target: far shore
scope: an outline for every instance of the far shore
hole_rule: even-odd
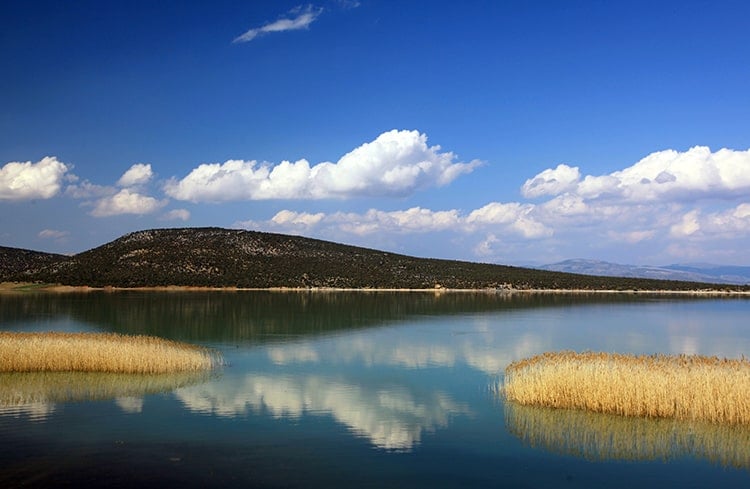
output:
[[[75,286],[52,284],[10,282],[1,282],[0,287],[0,293],[48,292],[53,293],[69,293],[135,291],[179,292],[192,291],[214,291],[227,292],[250,291],[303,292],[397,292],[462,293],[515,294],[611,294],[656,295],[704,296],[750,296],[750,290],[733,290],[721,289],[721,284],[717,284],[717,289],[669,290],[632,289],[626,290],[604,289],[518,289],[510,287],[467,289],[457,289],[441,287],[414,289],[408,288],[337,288],[315,287],[278,287],[256,288],[227,287],[179,286],[122,287],[107,286],[103,287]]]

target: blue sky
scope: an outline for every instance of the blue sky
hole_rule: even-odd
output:
[[[73,254],[105,243],[131,231],[160,227],[215,226],[296,234],[420,256],[513,264],[539,264],[579,257],[638,264],[703,262],[750,265],[750,31],[750,4],[743,1],[470,1],[466,2],[351,0],[306,3],[279,1],[127,1],[36,2],[11,0],[0,3],[0,245]]]

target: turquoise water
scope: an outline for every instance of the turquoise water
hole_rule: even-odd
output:
[[[750,430],[669,421],[635,420],[580,413],[505,406],[498,392],[503,368],[511,361],[545,351],[566,349],[650,353],[694,353],[735,357],[750,353],[749,300],[740,299],[693,299],[641,296],[511,296],[461,293],[189,292],[99,292],[70,295],[0,295],[0,328],[4,330],[110,331],[131,334],[150,334],[208,346],[221,352],[227,365],[208,375],[155,377],[69,374],[0,374],[0,487],[53,487],[86,485],[116,487],[629,487],[738,487],[750,484]]]

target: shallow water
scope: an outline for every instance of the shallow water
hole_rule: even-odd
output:
[[[504,406],[498,391],[504,367],[511,361],[548,350],[596,350],[635,353],[693,353],[734,357],[750,353],[749,299],[694,299],[633,295],[612,296],[562,295],[512,296],[480,293],[290,292],[99,292],[61,295],[44,294],[0,295],[0,330],[106,331],[133,334],[150,334],[208,346],[221,352],[227,365],[207,375],[142,377],[83,374],[1,374],[0,384],[0,487],[104,486],[115,487],[432,487],[662,487],[666,484],[687,487],[746,486],[750,481],[750,431],[743,429]]]

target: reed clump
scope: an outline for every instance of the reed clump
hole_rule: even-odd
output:
[[[129,374],[159,374],[175,372],[198,371],[212,368],[219,363],[219,358],[208,349],[197,346],[150,336],[131,336],[112,333],[74,333],[52,332],[31,333],[21,332],[0,332],[0,372],[103,372]]]
[[[546,353],[512,363],[505,370],[504,392],[507,399],[520,404],[555,408],[580,409],[603,413],[652,418],[671,418],[683,420],[699,420],[715,423],[750,424],[750,362],[746,359],[726,359],[695,355],[633,355],[591,352],[580,353],[565,351]]]

